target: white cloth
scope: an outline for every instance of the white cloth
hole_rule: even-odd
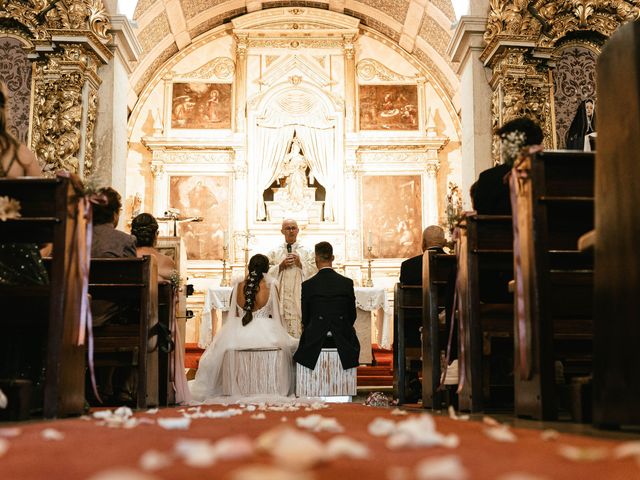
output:
[[[279,271],[279,265],[288,253],[286,244],[282,244],[276,249],[269,252],[268,256],[271,267],[269,271],[270,275],[277,279],[279,293],[280,315],[289,334],[295,338],[299,338],[301,334],[301,283],[317,273],[314,253],[302,246],[298,241],[291,245],[291,252],[299,255],[302,268],[295,266]]]
[[[226,351],[277,347],[282,348],[282,353],[277,366],[278,390],[281,395],[286,396],[294,393],[293,362],[292,357],[298,345],[298,340],[288,335],[282,325],[279,313],[278,299],[276,283],[272,278],[265,276],[269,289],[269,298],[265,306],[254,312],[252,321],[245,326],[241,325],[244,312],[237,305],[237,296],[238,284],[234,286],[231,301],[232,306],[227,320],[201,357],[195,379],[188,384],[194,401],[206,402],[214,398],[220,398],[223,393],[223,383],[230,386],[230,397],[238,396],[239,388],[234,378],[222,378],[230,370],[224,368],[223,362]]]

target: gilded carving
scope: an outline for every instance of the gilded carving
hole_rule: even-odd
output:
[[[384,65],[373,59],[367,58],[357,62],[356,71],[359,79],[365,81],[371,81],[375,80],[386,81],[408,81],[413,79],[397,73],[391,70]]]

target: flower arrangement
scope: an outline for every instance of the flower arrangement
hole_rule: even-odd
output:
[[[456,226],[463,217],[464,210],[463,209],[462,200],[458,185],[453,182],[449,182],[448,187],[447,199],[445,212],[446,216],[445,223],[445,227],[451,237]]]
[[[20,210],[21,210],[21,206],[19,201],[14,199],[7,196],[0,196],[0,221],[5,221],[8,219],[15,219],[21,217]]]
[[[182,283],[182,280],[177,270],[173,270],[170,275],[169,280],[172,286],[177,290],[179,289]]]
[[[501,153],[504,164],[513,165],[521,151],[526,141],[526,137],[524,133],[519,131],[513,131],[508,133],[501,135]]]

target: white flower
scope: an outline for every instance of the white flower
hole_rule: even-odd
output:
[[[0,221],[5,221],[8,219],[15,219],[21,217],[20,211],[21,207],[20,202],[7,196],[0,196]]]
[[[462,464],[459,457],[452,455],[427,459],[419,463],[416,467],[416,478],[419,480],[466,480],[469,476],[467,471]]]
[[[524,133],[519,131],[514,131],[501,135],[501,150],[503,162],[510,165],[516,160],[522,149],[526,140],[526,137]]]
[[[41,435],[43,439],[48,440],[59,441],[64,439],[64,434],[57,430],[52,428],[45,428],[41,433]]]

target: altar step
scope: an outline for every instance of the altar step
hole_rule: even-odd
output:
[[[360,366],[357,370],[357,383],[358,387],[391,387],[393,382],[392,351],[383,349],[374,344],[373,347],[373,353],[375,360],[375,366]],[[205,350],[198,347],[196,343],[187,343],[185,346],[185,368],[193,370],[197,370],[200,357]]]

